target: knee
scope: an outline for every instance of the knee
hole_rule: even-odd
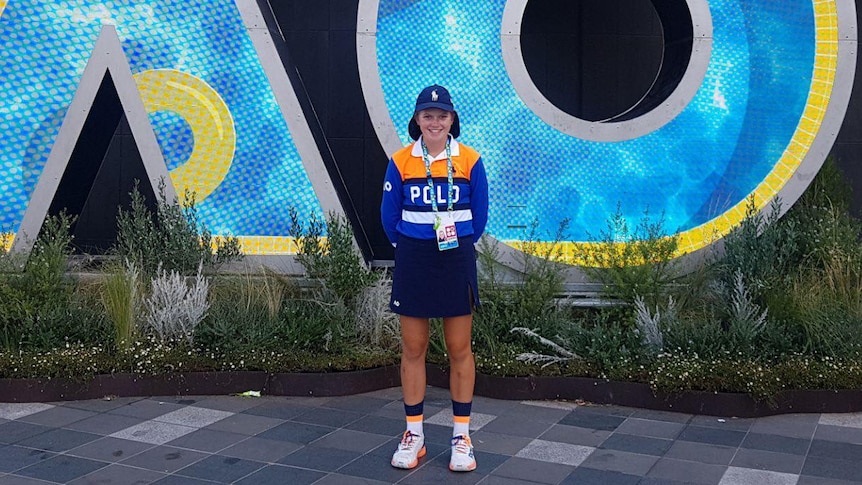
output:
[[[467,361],[473,357],[472,349],[469,341],[463,344],[454,345],[450,345],[446,348],[449,355],[450,362],[454,363],[458,363]]]
[[[404,359],[409,360],[420,360],[424,361],[427,349],[427,344],[409,344],[405,342],[402,347],[402,355]]]

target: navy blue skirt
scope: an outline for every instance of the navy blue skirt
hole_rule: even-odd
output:
[[[434,318],[458,316],[471,314],[473,306],[479,306],[476,259],[472,236],[459,238],[459,247],[443,251],[438,249],[436,240],[419,240],[400,235],[395,251],[395,265],[390,303],[390,309],[395,313],[400,315],[424,318]]]

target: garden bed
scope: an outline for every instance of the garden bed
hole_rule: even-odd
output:
[[[46,379],[0,379],[0,402],[45,402],[139,396],[225,395],[241,393],[250,390],[260,391],[262,395],[285,396],[338,396],[358,394],[400,385],[398,366],[387,366],[362,371],[322,373],[206,372],[175,373],[156,376],[143,376],[131,374],[98,375],[87,381],[60,378]],[[653,391],[647,384],[574,377],[502,377],[477,374],[475,395],[510,400],[581,400],[599,404],[607,404],[683,413],[746,418],[789,413],[837,413],[862,411],[862,390],[793,390],[780,392],[769,402],[755,400],[749,394],[693,391],[687,391],[671,394]],[[446,369],[433,365],[428,365],[428,382],[431,386],[448,388],[449,377]]]

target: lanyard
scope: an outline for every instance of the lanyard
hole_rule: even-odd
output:
[[[421,144],[423,155],[423,160],[425,164],[426,172],[433,212],[438,213],[437,196],[435,190],[431,172],[431,163],[427,147],[423,140]],[[447,161],[448,192],[447,195],[447,210],[452,212],[453,208],[454,181],[453,183],[453,165],[451,157],[450,141],[447,139],[445,149]]]

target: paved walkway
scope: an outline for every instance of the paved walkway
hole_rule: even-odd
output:
[[[785,415],[755,419],[739,419],[669,413],[608,406],[577,405],[565,402],[522,402],[475,398],[472,431],[479,468],[468,474],[448,471],[448,440],[451,435],[451,409],[447,391],[430,387],[425,406],[427,455],[413,471],[393,469],[388,461],[404,426],[400,389],[394,388],[360,395],[332,398],[198,396],[178,398],[123,398],[43,404],[0,404],[0,484],[200,484],[204,483],[287,484],[479,483],[484,484],[724,484],[815,485],[862,484],[862,415]]]

